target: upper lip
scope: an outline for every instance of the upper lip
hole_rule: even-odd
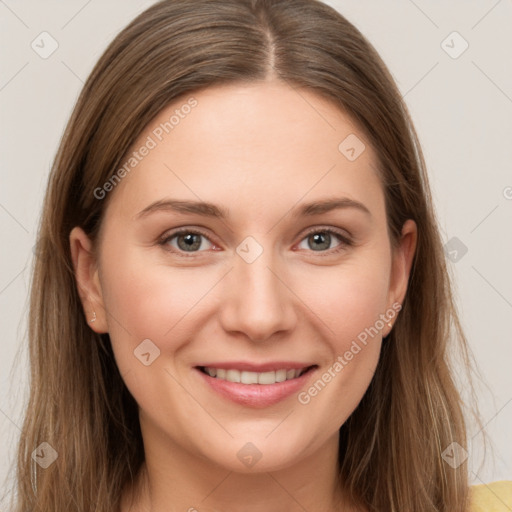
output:
[[[300,369],[307,368],[314,365],[310,363],[305,363],[285,361],[270,362],[257,364],[241,361],[224,361],[220,362],[212,362],[199,365],[196,367],[204,367],[229,370],[230,369],[234,369],[243,371],[247,371],[259,373],[279,370],[284,369],[288,370],[293,369]]]

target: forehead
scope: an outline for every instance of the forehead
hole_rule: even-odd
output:
[[[260,215],[276,206],[290,206],[301,199],[312,200],[317,196],[338,195],[371,203],[378,207],[383,205],[382,191],[376,168],[376,158],[364,135],[351,118],[334,105],[309,90],[293,88],[283,82],[265,82],[246,85],[233,84],[207,88],[181,97],[165,108],[145,128],[122,162],[127,172],[112,192],[113,211],[131,218],[150,202],[167,197],[206,201],[251,209],[253,215]]]

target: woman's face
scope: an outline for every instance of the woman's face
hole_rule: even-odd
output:
[[[376,156],[364,135],[348,116],[310,91],[294,89],[278,81],[255,84],[213,87],[183,97],[167,108],[145,129],[127,156],[125,172],[96,195],[111,194],[100,233],[97,261],[93,259],[90,243],[79,227],[70,234],[73,257],[87,317],[97,316],[90,328],[109,333],[119,371],[139,406],[146,454],[179,453],[212,461],[233,471],[265,471],[286,467],[336,443],[339,429],[356,407],[371,381],[378,361],[382,340],[395,320],[405,292],[415,241],[415,223],[406,222],[399,248],[392,249],[387,228],[383,190],[378,177]]]

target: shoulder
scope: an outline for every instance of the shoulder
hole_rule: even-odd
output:
[[[500,481],[491,483],[473,486],[471,488],[471,505],[470,512],[509,512],[512,508],[512,481]]]

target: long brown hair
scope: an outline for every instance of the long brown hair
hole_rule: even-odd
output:
[[[392,333],[384,344],[376,373],[362,401],[340,431],[340,480],[354,500],[373,512],[465,511],[468,492],[467,462],[454,469],[443,461],[442,452],[453,442],[467,446],[461,398],[453,381],[448,353],[452,343],[458,344],[467,363],[467,345],[456,313],[421,150],[411,121],[396,84],[375,50],[354,26],[335,10],[316,0],[164,0],[147,9],[117,36],[100,59],[83,88],[65,132],[51,172],[41,220],[30,299],[29,338],[31,373],[30,397],[18,451],[16,512],[77,512],[118,510],[122,489],[133,480],[145,458],[136,404],[125,386],[114,359],[108,334],[94,334],[84,319],[70,258],[69,233],[74,226],[81,226],[95,241],[108,200],[98,200],[94,192],[111,178],[141,131],[171,101],[205,87],[227,83],[251,83],[272,79],[281,80],[296,89],[306,88],[329,100],[353,118],[377,153],[392,241],[397,242],[404,221],[413,219],[418,227],[418,243],[406,298]],[[31,453],[45,441],[59,454],[53,464],[45,470],[33,461]]]

